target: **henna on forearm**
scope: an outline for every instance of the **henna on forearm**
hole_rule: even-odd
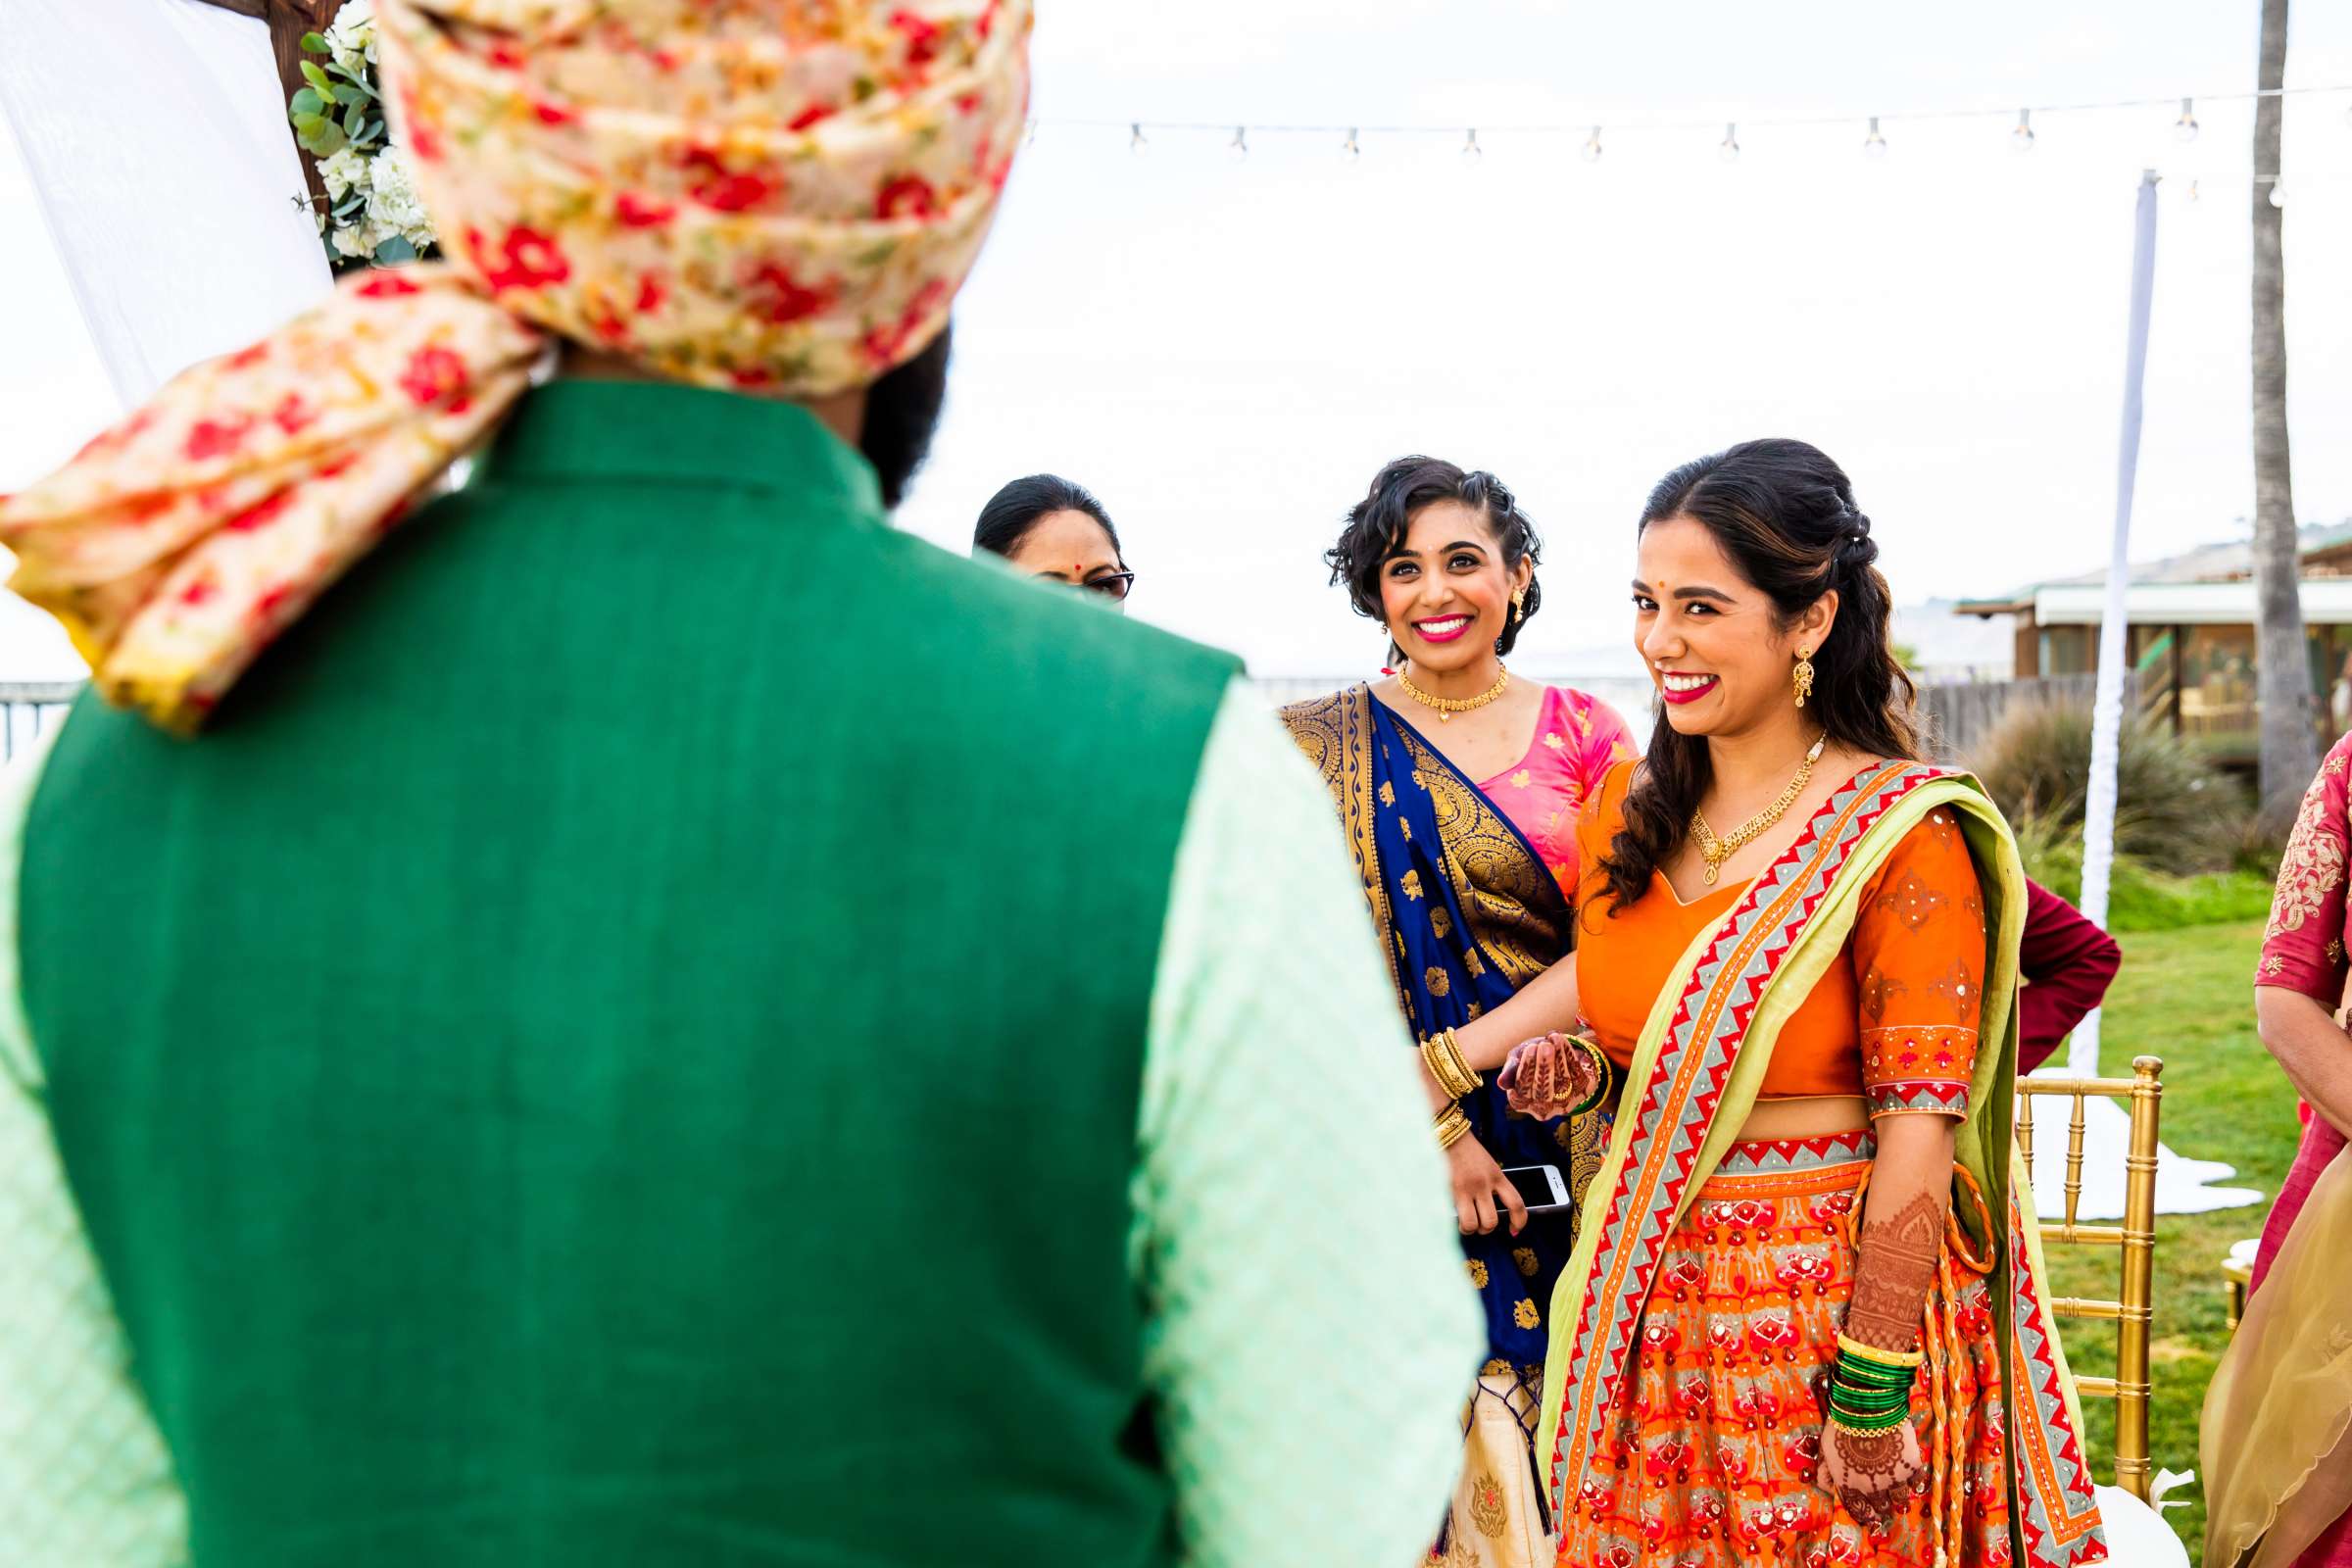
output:
[[[1925,1305],[1939,1264],[1946,1201],[1940,1193],[1921,1192],[1886,1215],[1872,1213],[1858,1240],[1854,1283],[1843,1331],[1862,1345],[1906,1354],[1918,1348]]]

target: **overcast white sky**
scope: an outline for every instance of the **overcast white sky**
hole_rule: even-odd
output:
[[[1326,586],[1317,557],[1380,462],[1417,449],[1502,473],[1545,533],[1547,612],[1531,627],[1522,663],[1563,673],[1622,668],[1632,521],[1647,486],[1675,463],[1750,435],[1794,434],[1823,445],[1852,472],[1900,600],[1990,591],[2101,564],[2111,520],[2133,192],[2142,166],[2166,173],[2135,553],[2150,557],[2233,533],[2252,507],[2246,385],[2250,105],[2199,101],[2200,138],[2176,142],[2177,104],[2121,113],[2035,115],[2036,150],[2009,153],[2014,106],[2248,89],[2254,82],[2257,0],[1984,0],[1957,16],[1850,0],[1776,6],[1440,0],[1040,0],[1036,109],[1043,122],[962,306],[948,428],[902,521],[959,549],[980,505],[1004,478],[1049,467],[1096,488],[1127,536],[1141,616],[1243,651],[1262,674],[1350,674],[1377,662],[1380,639]],[[2288,100],[2286,166],[2292,414],[2298,513],[2312,522],[2352,513],[2352,91]],[[109,415],[60,281],[1,254],[0,488],[37,472],[9,425]],[[1332,137],[1257,134],[1238,164],[1217,134],[1157,134],[1135,156],[1124,122],[1133,120],[1481,125],[1482,159],[1462,159],[1459,138],[1364,135],[1357,163]],[[2352,6],[2300,4],[2288,84],[2352,87]],[[1821,130],[1741,125],[1737,164],[1718,161],[1721,121],[1824,113],[1852,119]],[[1579,158],[1585,135],[1510,135],[1505,122],[1608,126],[1598,165]],[[24,232],[22,179],[0,148],[0,235]],[[2002,109],[2003,118],[1909,123],[1906,110]],[[1862,159],[1863,117],[1884,115],[1888,157]],[[1704,120],[1703,129],[1642,132],[1634,122]]]

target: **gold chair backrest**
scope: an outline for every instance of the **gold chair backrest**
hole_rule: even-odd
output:
[[[2115,1485],[2145,1500],[2150,1491],[2149,1421],[2153,1257],[2162,1059],[2145,1055],[2133,1058],[2132,1078],[2075,1079],[2029,1077],[2018,1080],[2016,1142],[2030,1168],[2033,1159],[2034,1100],[2071,1099],[2063,1217],[2040,1216],[2043,1244],[2115,1247],[2121,1253],[2120,1295],[2115,1300],[2057,1298],[2050,1306],[2056,1316],[2113,1321],[2117,1324],[2116,1375],[2112,1378],[2081,1377],[2077,1382],[2082,1395],[2116,1399]],[[2082,1224],[2078,1221],[2088,1096],[2128,1100],[2130,1128],[2126,1166],[2125,1210],[2121,1226]]]

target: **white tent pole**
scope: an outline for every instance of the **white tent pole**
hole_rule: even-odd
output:
[[[2111,889],[2120,741],[2128,667],[2127,605],[2131,525],[2142,420],[2142,402],[2155,264],[2158,173],[2144,170],[2136,199],[2131,302],[2114,527],[2098,651],[2089,777],[2086,795],[2081,909],[2101,927],[2107,923]],[[2094,1009],[2073,1032],[2065,1070],[2072,1077],[2097,1076],[2100,1013]]]

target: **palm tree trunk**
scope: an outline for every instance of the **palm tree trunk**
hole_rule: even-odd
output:
[[[2259,784],[2264,821],[2274,832],[2284,831],[2320,760],[2299,593],[2299,550],[2292,497],[2287,414],[2281,209],[2271,203],[2272,186],[2257,182],[2252,192],[2252,416],[2255,477],[2254,570],[2258,604],[2257,644],[2260,710]],[[2274,91],[2282,86],[2287,50],[2288,0],[2262,0],[2259,86]],[[2256,174],[2275,174],[2280,168],[2281,99],[2272,95],[2257,100],[2253,162]]]

